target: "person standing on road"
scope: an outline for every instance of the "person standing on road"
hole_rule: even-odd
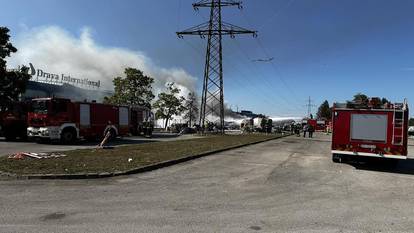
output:
[[[313,137],[314,127],[311,125],[308,126],[309,138],[312,138]]]
[[[303,137],[305,138],[306,137],[306,133],[308,129],[308,125],[307,124],[303,126]]]
[[[300,125],[295,125],[295,134],[298,136],[296,137],[300,137]]]

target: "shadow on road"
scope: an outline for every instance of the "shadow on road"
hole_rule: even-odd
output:
[[[156,139],[157,138],[174,138],[180,136],[180,135],[175,133],[171,133],[155,132],[157,133],[153,133],[152,138]]]
[[[414,160],[410,159],[404,160],[392,160],[388,159],[368,158],[363,158],[365,159],[350,160],[343,162],[350,165],[354,167],[359,170],[363,170],[372,171],[392,173],[401,174],[405,174],[414,175]]]

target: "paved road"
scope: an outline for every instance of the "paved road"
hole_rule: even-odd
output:
[[[169,232],[363,232],[412,232],[414,228],[414,165],[412,161],[400,162],[395,169],[378,162],[345,164],[332,164],[329,151],[330,140],[322,134],[313,139],[290,137],[222,153],[163,169],[138,175],[98,180],[50,181],[0,180],[0,232]]]
[[[37,153],[42,152],[52,152],[72,150],[77,149],[94,148],[100,142],[80,142],[75,145],[64,145],[53,143],[55,144],[41,144],[33,142],[14,141],[16,142],[5,141],[4,138],[0,137],[0,156],[8,155],[19,152],[33,152]],[[122,145],[135,144],[146,143],[156,141],[183,140],[184,139],[194,138],[197,136],[190,135],[186,135],[178,136],[174,134],[162,133],[154,133],[153,138],[137,137],[126,137],[110,143],[110,145],[115,145],[113,146]]]

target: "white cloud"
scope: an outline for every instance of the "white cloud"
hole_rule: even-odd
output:
[[[12,55],[8,60],[9,67],[16,67],[23,64],[27,66],[29,62],[35,64],[36,68],[41,68],[48,72],[60,74],[61,73],[69,74],[73,77],[86,78],[93,81],[101,80],[102,89],[113,90],[112,79],[117,76],[123,76],[123,72],[126,67],[132,67],[137,68],[155,79],[154,89],[155,95],[163,90],[167,82],[174,82],[181,90],[181,95],[186,96],[189,91],[194,91],[196,79],[181,68],[165,68],[154,65],[149,57],[142,52],[123,48],[100,46],[92,37],[90,28],[84,27],[81,32],[78,38],[67,31],[57,26],[47,26],[43,27],[29,29],[25,28],[19,33],[13,43],[18,48],[18,52]]]

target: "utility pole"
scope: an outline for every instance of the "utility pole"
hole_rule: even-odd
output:
[[[253,36],[257,36],[257,32],[245,29],[222,21],[221,8],[229,6],[236,6],[240,9],[242,9],[241,2],[230,0],[203,0],[196,3],[192,4],[194,9],[197,10],[202,7],[210,8],[210,17],[209,21],[198,25],[177,33],[178,37],[183,38],[184,35],[197,35],[203,38],[208,37],[205,66],[204,71],[204,77],[201,106],[200,111],[200,125],[204,131],[206,119],[209,116],[214,117],[219,116],[220,120],[219,125],[221,133],[224,134],[224,105],[223,82],[222,49],[222,35],[228,35],[232,38],[234,38],[236,34],[253,34]]]
[[[189,108],[189,123],[188,127],[192,127],[192,120],[193,116],[192,114],[194,101],[193,98],[193,94],[191,93],[189,93],[189,97],[190,99],[187,107]]]
[[[313,100],[312,102],[310,95],[307,101],[307,104],[305,105],[307,108],[307,116],[310,117],[311,117],[312,106],[313,107],[317,106],[313,104]]]

